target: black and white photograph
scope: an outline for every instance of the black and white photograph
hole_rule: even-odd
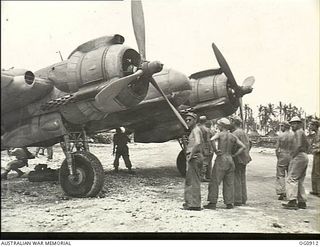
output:
[[[320,203],[319,24],[319,0],[314,0],[125,0],[121,1],[1,1],[1,239],[49,238],[54,239],[268,239],[317,239],[320,232]]]

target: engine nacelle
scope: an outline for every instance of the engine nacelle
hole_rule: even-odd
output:
[[[5,70],[1,71],[1,88],[4,88],[11,84],[11,87],[10,87],[13,91],[18,89],[18,90],[25,85],[25,84],[30,85],[34,82],[35,77],[33,73],[30,71],[23,69],[11,69],[9,70]]]
[[[81,45],[70,54],[68,60],[58,63],[36,72],[37,76],[50,79],[58,89],[64,92],[71,93],[77,92],[80,88],[96,84],[110,80],[114,78],[119,78],[134,73],[133,69],[140,65],[140,56],[138,52],[122,44],[124,42],[124,38],[118,34],[114,36],[105,36],[85,43]]]
[[[13,69],[15,70],[1,71],[1,108],[2,114],[16,109],[22,107],[35,101],[43,97],[49,93],[54,86],[47,81],[35,77],[35,75],[30,71],[22,69]]]

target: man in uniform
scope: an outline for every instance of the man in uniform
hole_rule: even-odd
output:
[[[234,158],[235,168],[234,192],[234,205],[236,206],[240,206],[246,204],[247,198],[246,175],[246,165],[252,160],[250,155],[249,154],[251,147],[250,139],[241,126],[242,125],[242,121],[240,117],[236,116],[232,118],[232,122],[234,126],[235,130],[232,132],[245,146],[245,148],[243,152],[242,152]]]
[[[185,120],[191,132],[189,135],[188,142],[186,149],[186,153],[187,169],[185,183],[184,194],[184,198],[185,202],[182,207],[186,210],[194,210],[198,211],[201,210],[201,174],[203,158],[202,151],[202,146],[203,138],[202,133],[199,127],[196,123],[197,123],[197,114],[190,112],[186,114],[186,118]]]
[[[286,195],[289,202],[285,204],[282,204],[284,208],[289,209],[296,209],[300,208],[305,209],[306,207],[306,200],[307,200],[303,183],[306,173],[308,163],[308,159],[307,152],[309,148],[309,143],[305,134],[301,127],[302,123],[299,117],[295,116],[289,122],[291,126],[294,133],[294,139],[293,148],[291,154],[292,158],[289,165],[288,173],[286,185]]]
[[[21,168],[25,166],[28,166],[28,159],[33,158],[35,157],[26,149],[28,148],[14,148],[14,149],[10,151],[10,155],[12,155],[16,157],[16,160],[14,160],[8,163],[5,169],[5,172],[1,174],[1,179],[6,180],[7,178],[8,173],[12,170],[18,173],[18,177],[21,177],[24,173],[18,168]]]
[[[312,120],[310,126],[310,130],[314,132],[314,137],[311,143],[311,149],[313,156],[313,163],[311,177],[312,186],[312,190],[310,194],[320,197],[320,147],[320,138],[319,125],[319,121],[317,120]]]
[[[234,175],[235,165],[233,159],[235,157],[245,150],[244,144],[235,136],[229,132],[230,125],[230,121],[226,118],[222,118],[216,122],[220,131],[210,140],[214,141],[213,144],[214,149],[217,156],[215,160],[211,178],[208,189],[208,198],[209,204],[203,207],[209,209],[216,209],[216,204],[218,199],[219,191],[219,186],[222,180],[223,182],[223,194],[224,202],[228,209],[232,209],[234,201]],[[233,155],[232,152],[237,149],[237,150]],[[217,148],[215,142],[217,141],[218,143]]]
[[[205,182],[209,182],[210,181],[212,165],[213,151],[213,145],[211,140],[210,140],[213,135],[212,134],[211,129],[210,129],[206,126],[207,122],[208,122],[206,116],[200,116],[199,119],[199,126],[202,132],[203,138],[203,142],[202,146],[203,150],[203,165],[201,175],[201,181]]]
[[[294,136],[293,132],[290,131],[290,126],[289,122],[285,121],[280,123],[280,128],[281,132],[277,141],[276,148],[275,150],[277,159],[276,180],[276,191],[277,195],[279,195],[278,199],[281,200],[287,199],[286,198],[285,177],[288,172],[289,162],[290,164],[291,158],[291,151],[293,148]]]
[[[124,133],[122,132],[121,128],[116,128],[116,133],[113,137],[113,156],[115,153],[115,157],[113,165],[114,165],[115,172],[118,172],[119,162],[121,155],[125,163],[125,166],[128,168],[129,172],[129,173],[133,173],[132,169],[132,165],[130,160],[129,157],[129,150],[127,144],[130,140],[128,136]]]

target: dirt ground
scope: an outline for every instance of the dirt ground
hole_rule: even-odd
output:
[[[272,149],[253,148],[251,153],[253,160],[247,167],[248,204],[228,211],[223,204],[221,194],[217,210],[188,211],[182,210],[184,181],[180,176],[175,166],[175,161],[180,148],[178,142],[168,142],[163,144],[129,144],[131,158],[136,174],[128,174],[122,160],[120,164],[121,171],[117,174],[112,171],[112,164],[113,160],[111,144],[102,145],[92,144],[91,150],[101,161],[105,171],[105,183],[103,189],[96,198],[70,198],[65,195],[57,182],[29,182],[27,178],[15,178],[15,172],[9,173],[9,179],[1,182],[1,232],[8,232],[217,232],[240,233],[320,233],[320,198],[308,195],[307,209],[291,210],[282,209],[281,202],[277,200],[275,192],[275,170],[276,158]],[[64,158],[63,154],[59,146],[54,146],[54,161],[49,163],[51,168],[58,168]],[[35,165],[41,163],[46,163],[46,158],[42,156],[29,161],[29,167],[21,169],[26,172],[32,171]],[[311,187],[310,177],[312,162],[312,156],[310,155],[305,186],[308,193]],[[203,205],[207,204],[207,183],[202,183],[202,201]],[[1,167],[13,158],[7,156],[7,152],[1,152]]]

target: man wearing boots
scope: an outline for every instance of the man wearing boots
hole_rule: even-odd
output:
[[[245,146],[245,150],[237,156],[234,158],[235,168],[234,192],[234,205],[237,206],[241,206],[246,204],[247,198],[246,174],[246,167],[248,163],[252,160],[250,155],[249,153],[251,146],[250,140],[248,136],[245,132],[242,127],[242,120],[240,117],[236,116],[232,118],[232,122],[234,126],[235,130],[231,133],[234,134]]]
[[[291,155],[290,153],[293,148],[294,134],[290,130],[290,126],[289,122],[285,121],[280,123],[280,130],[281,132],[277,141],[276,148],[275,150],[277,159],[276,178],[276,192],[278,196],[279,194],[278,200],[285,200],[286,198],[285,177],[288,172],[289,162],[290,164],[291,159]]]
[[[1,179],[6,180],[7,178],[8,173],[12,170],[16,172],[17,172],[19,178],[20,177],[24,174],[19,168],[21,168],[25,166],[28,166],[28,159],[32,157],[31,156],[32,154],[26,149],[28,148],[14,148],[10,153],[11,155],[16,157],[16,160],[14,160],[8,163],[3,174],[1,174]]]
[[[216,209],[216,204],[218,199],[219,191],[219,186],[222,181],[223,183],[223,199],[227,209],[232,209],[234,201],[234,177],[235,165],[233,159],[235,157],[245,150],[244,144],[235,136],[229,132],[230,125],[230,121],[226,118],[222,118],[217,122],[220,132],[216,134],[211,140],[214,141],[213,144],[214,149],[217,156],[215,160],[211,178],[208,189],[208,198],[209,204],[203,207],[209,209]],[[233,153],[234,150],[238,150],[234,154]],[[217,140],[218,145],[214,144]]]
[[[124,133],[122,132],[121,128],[116,128],[116,133],[113,137],[113,155],[115,155],[114,163],[113,163],[115,171],[116,172],[118,172],[119,162],[120,157],[122,156],[123,159],[127,168],[128,168],[129,173],[134,173],[132,170],[132,166],[131,162],[129,158],[129,149],[127,145],[128,142],[130,142],[130,140],[128,136]]]
[[[190,112],[185,115],[186,116],[185,120],[188,126],[191,131],[188,138],[188,143],[186,149],[186,153],[187,169],[185,181],[184,196],[185,203],[183,205],[184,210],[190,210],[201,211],[201,174],[203,158],[202,152],[202,148],[203,138],[202,133],[199,127],[196,123],[197,123],[197,114]]]
[[[308,163],[308,159],[307,152],[309,148],[309,143],[304,132],[301,127],[302,123],[299,117],[295,116],[290,121],[291,126],[294,133],[294,139],[293,148],[291,153],[292,159],[289,165],[288,173],[286,185],[286,192],[287,198],[289,202],[285,204],[282,204],[284,208],[289,209],[299,209],[297,208],[305,209],[307,199],[303,183],[306,173]]]

